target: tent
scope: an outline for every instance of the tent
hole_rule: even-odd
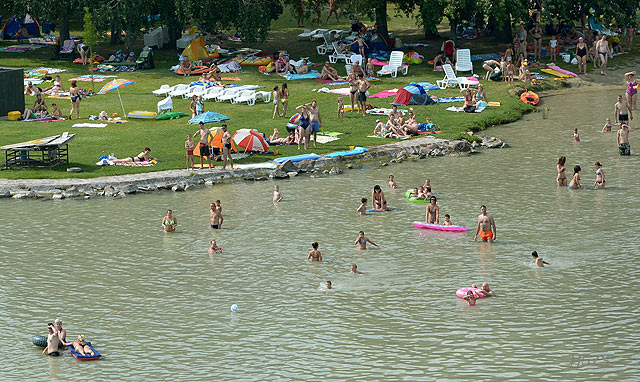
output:
[[[40,26],[38,22],[27,13],[24,19],[16,17],[18,16],[14,15],[6,21],[2,30],[0,37],[5,40],[16,39],[16,35],[18,31],[20,24],[24,24],[28,32],[30,37],[40,37]]]
[[[418,84],[410,84],[403,89],[399,89],[394,100],[391,104],[407,106],[405,105],[426,105],[430,104],[435,103],[429,96],[422,85]]]
[[[182,55],[183,57],[186,56],[192,61],[197,61],[205,59],[210,57],[205,47],[204,37],[200,37],[191,41],[191,43],[183,50]]]

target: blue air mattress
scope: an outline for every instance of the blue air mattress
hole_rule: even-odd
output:
[[[273,161],[276,163],[283,163],[289,160],[292,162],[298,162],[309,159],[314,160],[321,158],[322,157],[314,153],[309,153],[311,154],[303,154],[295,156],[278,158]]]
[[[357,147],[353,149],[348,151],[343,151],[330,153],[325,155],[325,157],[333,158],[336,157],[349,156],[361,154],[369,150],[363,147]]]

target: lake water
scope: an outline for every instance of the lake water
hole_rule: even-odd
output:
[[[279,182],[285,200],[276,207],[270,200],[274,182],[232,183],[185,193],[162,192],[117,199],[46,201],[0,200],[4,226],[0,239],[0,334],[5,341],[1,380],[185,380],[511,380],[637,380],[640,369],[640,331],[638,302],[640,205],[639,140],[632,135],[632,157],[618,157],[614,134],[599,133],[614,104],[598,104],[594,93],[545,97],[550,119],[537,112],[516,123],[484,132],[505,139],[512,147],[461,158],[439,158],[378,168],[377,163],[320,180],[302,176]],[[46,323],[61,317],[71,339],[82,332],[104,356],[97,362],[79,362],[66,353],[58,358],[45,357],[30,341],[32,335],[46,335]],[[424,218],[424,205],[406,203],[403,191],[421,183],[429,177],[443,214],[450,214],[454,223],[471,227],[468,233],[454,234],[415,230],[410,223]],[[583,185],[591,186],[595,177],[592,164],[596,159],[604,165],[608,189],[572,191],[555,186],[555,164],[559,155],[567,155],[567,178],[574,164],[581,164]],[[383,185],[392,212],[361,217],[354,214],[361,197],[369,197],[374,184]],[[495,244],[473,242],[473,228],[482,203],[498,224]],[[487,280],[498,295],[470,306],[455,296],[456,289]],[[215,232],[208,228],[208,202],[222,200],[225,229]],[[179,221],[177,233],[165,234],[159,224],[166,209],[172,208]],[[352,245],[360,229],[381,247],[358,252]],[[313,241],[319,242],[326,261],[312,264],[305,259]],[[553,265],[536,269],[529,254],[534,250]],[[207,255],[208,241],[214,237],[224,249],[222,254]],[[388,192],[386,178],[393,172],[401,188]],[[572,128],[578,127],[583,142],[572,141]],[[366,275],[349,274],[352,262]],[[329,292],[322,287],[328,279],[336,288]],[[232,304],[240,306],[236,313],[229,311]],[[609,100],[619,92],[606,92]]]

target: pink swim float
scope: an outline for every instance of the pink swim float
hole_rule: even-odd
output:
[[[467,296],[467,292],[471,290],[474,294],[475,298],[478,299],[486,297],[484,293],[481,288],[463,287],[465,288],[461,288],[456,291],[456,296],[460,298],[463,298]]]
[[[572,72],[561,68],[555,65],[547,65],[548,68],[573,77],[577,77],[579,76]]]
[[[439,225],[433,224],[429,224],[415,221],[413,224],[415,227],[419,228],[435,230],[454,232],[460,232],[467,231],[467,227],[453,225],[449,226]]]

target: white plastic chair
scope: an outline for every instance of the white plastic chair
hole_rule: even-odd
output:
[[[152,91],[152,94],[155,96],[165,96],[171,91],[171,87],[167,84],[163,84],[159,89]]]
[[[202,95],[203,100],[209,100],[214,99],[218,96],[222,94],[224,90],[224,88],[215,86],[207,89],[205,94]]]
[[[247,90],[240,92],[238,96],[230,101],[232,102],[230,103],[237,104],[244,102],[248,102],[246,103],[251,106],[255,104],[257,96],[255,91],[251,90]]]
[[[453,67],[449,64],[444,64],[443,67],[445,74],[444,79],[436,81],[440,89],[445,89],[449,86],[457,86],[461,89],[467,88],[471,85],[478,84],[474,81],[470,81],[465,78],[458,78],[454,72]]]
[[[324,33],[325,33],[329,30],[325,29],[317,29],[311,32],[310,40],[313,41],[317,40],[322,39]]]
[[[268,91],[257,91],[256,94],[256,99],[261,99],[266,103],[270,102],[272,93]]]
[[[189,89],[189,85],[183,84],[178,84],[180,85],[175,85],[172,89],[169,94],[172,97],[179,97],[186,93]]]
[[[194,94],[195,95],[197,94],[195,93],[203,90],[206,89],[206,86],[201,85],[198,85],[189,87],[186,93],[182,95],[182,98],[185,99],[191,98]]]
[[[339,60],[344,60],[348,65],[351,61],[350,59],[352,55],[353,57],[353,53],[348,51],[344,53],[339,53],[339,51],[338,46],[339,48],[338,42],[332,42],[333,53],[328,57],[330,62],[331,63],[335,63]]]
[[[398,70],[405,76],[408,72],[408,66],[403,66],[403,59],[404,55],[402,51],[392,51],[390,56],[388,65],[383,66],[381,70],[377,72],[378,76],[390,74],[393,78],[397,77]]]
[[[458,49],[456,53],[455,73],[457,74],[460,70],[464,72],[469,71],[473,74],[473,65],[471,59],[471,54],[469,49]]]
[[[216,102],[224,102],[228,100],[230,101],[237,97],[241,89],[235,88],[228,88],[230,89],[225,89],[223,93],[217,96],[215,99]]]
[[[331,43],[329,41],[330,36],[328,32],[321,33],[324,40],[324,43],[316,47],[317,51],[319,55],[327,55],[327,54],[332,52],[333,51],[333,47]]]
[[[164,111],[169,111],[173,110],[173,105],[172,98],[168,96],[164,99],[158,102],[157,105],[157,110],[158,114],[159,114]]]

